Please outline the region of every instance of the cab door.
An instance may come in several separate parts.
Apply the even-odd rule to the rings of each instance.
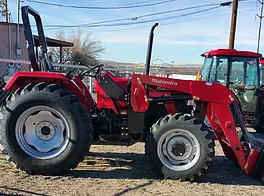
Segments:
[[[235,93],[239,100],[241,105],[242,112],[245,113],[255,113],[258,96],[259,81],[259,71],[258,62],[256,58],[236,57],[231,57],[230,60],[230,75],[228,83],[229,84],[229,88]]]

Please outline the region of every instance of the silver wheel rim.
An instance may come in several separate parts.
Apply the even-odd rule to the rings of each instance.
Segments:
[[[191,168],[198,162],[200,155],[201,151],[200,144],[196,137],[191,133],[188,131],[181,129],[174,129],[169,131],[162,135],[158,142],[157,149],[158,156],[163,165],[172,170],[177,171],[183,171],[187,170]]]
[[[68,145],[70,136],[69,126],[67,121],[61,113],[53,108],[46,106],[36,106],[28,109],[22,113],[18,119],[16,124],[15,131],[16,139],[19,145],[24,152],[33,157],[39,159],[50,159],[55,157],[62,153]]]

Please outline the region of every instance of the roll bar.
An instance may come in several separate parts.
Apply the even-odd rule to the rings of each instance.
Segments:
[[[21,11],[22,9],[22,19],[23,21],[25,38],[27,43],[28,53],[31,64],[34,71],[46,71],[53,72],[54,68],[52,64],[49,59],[47,47],[46,39],[45,37],[42,23],[41,18],[37,11],[36,11],[32,8],[29,6],[22,6]],[[29,18],[29,14],[33,16],[36,22],[36,23],[39,39],[41,53],[40,58],[40,65],[38,62],[35,51],[34,46],[35,48],[35,44],[33,36]]]

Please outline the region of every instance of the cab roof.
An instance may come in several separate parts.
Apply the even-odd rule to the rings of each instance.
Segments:
[[[212,50],[204,53],[200,56],[208,57],[215,56],[231,56],[248,57],[252,57],[261,58],[262,56],[261,54],[253,52],[247,51],[243,51],[232,49],[219,49],[215,50]]]

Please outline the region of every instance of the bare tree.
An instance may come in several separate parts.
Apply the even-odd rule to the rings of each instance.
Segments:
[[[7,0],[0,0],[0,21],[11,22],[12,22],[11,15],[10,9],[9,11],[8,9]]]
[[[5,15],[5,11],[4,0],[0,0],[0,20],[2,20]]]
[[[73,31],[70,36],[67,37],[63,31],[59,31],[56,36],[56,38],[63,41],[67,41],[72,43],[75,45],[72,47],[67,47],[63,48],[63,55],[62,57],[63,63],[72,64],[90,65],[94,65],[99,64],[97,60],[99,56],[103,51],[104,50],[99,41],[92,39],[91,34],[83,35],[81,31],[77,30],[78,31]],[[50,51],[50,55],[52,59],[52,61],[57,62],[59,62],[60,57],[60,53],[58,48],[52,48]]]

